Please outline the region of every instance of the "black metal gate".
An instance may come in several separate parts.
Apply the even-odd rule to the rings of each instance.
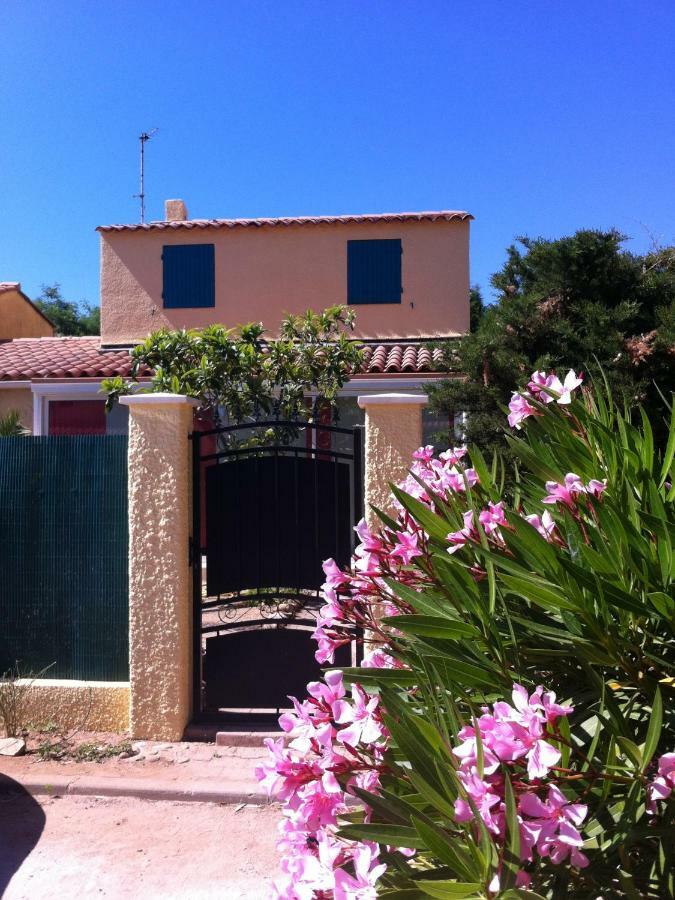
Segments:
[[[362,434],[359,428],[349,429],[325,424],[272,421],[193,432],[193,537],[192,556],[194,604],[194,709],[197,720],[274,715],[289,704],[288,695],[303,696],[307,682],[320,676],[321,668],[314,658],[315,644],[311,639],[321,601],[318,592],[324,580],[322,561],[332,556],[340,565],[348,564],[354,544],[353,527],[363,514]],[[345,645],[336,657],[336,665],[351,665],[353,647]]]

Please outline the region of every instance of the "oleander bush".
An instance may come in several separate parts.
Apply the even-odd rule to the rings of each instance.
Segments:
[[[288,740],[268,741],[270,757],[258,776],[284,805],[279,844],[283,868],[274,895],[292,900],[496,897],[659,898],[673,896],[673,848],[675,844],[675,604],[673,586],[675,414],[670,411],[669,439],[663,453],[656,452],[649,420],[617,409],[604,385],[587,389],[571,371],[564,381],[535,372],[526,390],[512,395],[510,451],[518,464],[515,493],[506,498],[499,459],[488,465],[478,449],[456,448],[435,456],[431,447],[418,450],[405,484],[392,486],[397,511],[392,517],[380,512],[380,529],[358,525],[359,543],[349,571],[326,561],[325,603],[317,628],[317,659],[329,667],[324,680],[308,685],[308,695],[279,720]],[[361,668],[330,670],[335,648],[363,634],[365,654]]]

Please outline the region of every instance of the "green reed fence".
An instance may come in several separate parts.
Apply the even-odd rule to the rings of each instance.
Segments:
[[[127,436],[0,437],[0,675],[18,663],[22,673],[50,667],[43,677],[114,681],[128,679],[128,534],[127,511]]]

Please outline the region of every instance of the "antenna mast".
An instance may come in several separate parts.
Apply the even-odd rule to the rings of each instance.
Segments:
[[[145,222],[145,201],[144,178],[144,161],[145,143],[158,132],[159,128],[153,128],[146,132],[142,132],[139,137],[140,147],[140,193],[132,196],[140,200],[140,220],[142,224]]]

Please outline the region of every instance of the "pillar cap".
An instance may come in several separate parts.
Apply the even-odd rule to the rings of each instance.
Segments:
[[[367,408],[368,406],[383,405],[393,405],[400,406],[404,405],[415,406],[425,406],[428,402],[428,397],[424,394],[388,393],[382,394],[363,395],[358,396],[358,404],[360,408]]]
[[[158,392],[154,393],[138,393],[130,395],[126,395],[119,398],[119,402],[123,405],[132,406],[146,406],[189,405],[193,407],[199,407],[199,402],[197,399],[183,395],[164,392]]]

